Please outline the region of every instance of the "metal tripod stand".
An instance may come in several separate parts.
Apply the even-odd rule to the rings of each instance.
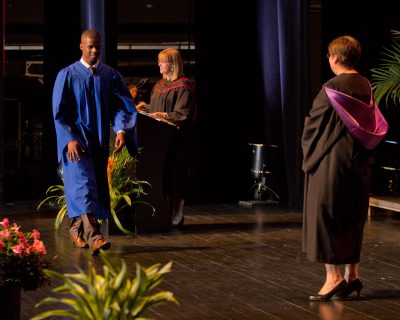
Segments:
[[[266,162],[266,147],[273,148],[273,149],[278,148],[274,145],[254,144],[248,144],[251,148],[252,156],[252,161],[251,172],[254,182],[250,189],[250,192],[253,196],[253,200],[245,201],[239,201],[239,205],[245,207],[251,207],[254,205],[276,205],[280,203],[280,198],[278,194],[271,188],[266,184],[267,178],[268,175],[272,175],[272,172],[268,170]]]

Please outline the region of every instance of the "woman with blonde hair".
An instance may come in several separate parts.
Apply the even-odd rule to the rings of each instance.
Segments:
[[[195,147],[193,141],[194,129],[196,113],[195,88],[193,82],[183,74],[183,62],[179,50],[172,48],[168,48],[161,51],[158,55],[158,63],[162,77],[155,85],[152,92],[148,111],[150,116],[156,119],[167,120],[177,126],[179,129],[170,146],[167,157],[167,161],[164,171],[164,190],[169,213],[170,213],[172,221],[172,227],[179,227],[183,226],[184,220],[183,208],[185,199],[190,188],[190,179],[194,161],[193,156]]]

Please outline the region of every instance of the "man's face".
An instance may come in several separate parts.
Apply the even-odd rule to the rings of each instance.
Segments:
[[[81,41],[80,48],[82,51],[82,57],[84,61],[90,65],[94,65],[97,61],[100,55],[101,44],[100,39],[96,38],[90,38],[86,37]]]
[[[130,90],[131,95],[134,100],[137,96],[138,94],[138,88],[136,87],[131,87]]]

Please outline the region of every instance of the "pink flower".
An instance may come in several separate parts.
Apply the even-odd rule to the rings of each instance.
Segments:
[[[2,222],[0,223],[4,228],[8,228],[9,226],[9,219],[8,218],[4,218]]]
[[[44,245],[43,241],[38,240],[34,240],[33,247],[38,253],[46,254],[46,249]]]
[[[17,254],[21,254],[23,252],[24,246],[23,244],[19,244],[19,245],[14,246],[11,248],[14,253]]]
[[[4,239],[5,240],[10,238],[11,236],[11,232],[7,229],[5,230],[1,230],[0,233],[0,238]]]
[[[32,232],[32,235],[34,240],[38,240],[40,237],[40,232],[37,230],[35,228]]]
[[[30,232],[22,232],[21,227],[15,223],[11,225],[8,219],[5,218],[0,221],[0,260],[1,264],[0,273],[0,284],[5,282],[10,279],[19,281],[24,290],[34,290],[46,283],[49,278],[45,273],[43,269],[48,268],[49,264],[44,257],[46,253],[46,249],[43,242],[39,240],[40,232],[35,229]]]
[[[20,243],[26,245],[24,246],[28,246],[28,241],[25,234],[22,232],[17,232],[18,238]]]
[[[15,223],[13,223],[13,225],[12,229],[16,231],[14,232],[18,232],[20,228],[20,226],[19,226]]]

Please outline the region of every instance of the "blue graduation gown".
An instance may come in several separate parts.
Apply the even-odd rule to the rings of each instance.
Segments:
[[[58,159],[63,165],[63,176],[68,215],[71,219],[86,213],[96,214],[98,219],[105,219],[109,217],[110,211],[110,203],[107,176],[107,164],[109,152],[110,124],[115,132],[124,129],[126,146],[131,155],[135,155],[137,151],[136,134],[135,130],[137,113],[132,98],[121,74],[114,69],[104,64],[99,64],[94,75],[81,63],[77,61],[59,72],[55,82],[52,101],[53,107],[53,114],[57,138],[57,145]],[[77,140],[85,150],[80,160],[76,163],[69,162],[67,156],[67,144],[73,140]]]

